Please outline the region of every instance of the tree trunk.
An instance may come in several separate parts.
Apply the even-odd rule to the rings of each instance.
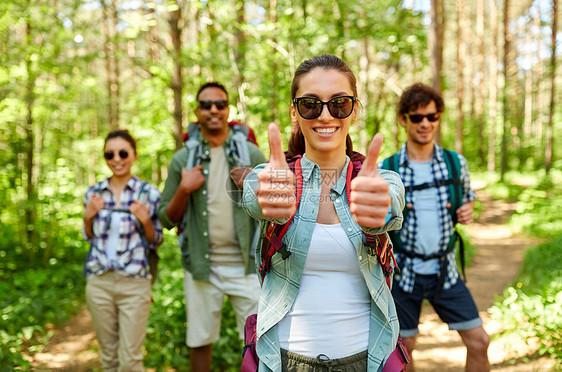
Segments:
[[[511,36],[509,25],[510,20],[509,15],[509,10],[510,0],[505,0],[504,5],[504,20],[503,24],[504,28],[504,54],[503,58],[504,78],[503,101],[503,127],[501,147],[501,180],[503,181],[507,170],[508,156],[507,143],[510,125],[509,104],[509,74],[510,68]]]
[[[183,91],[182,69],[181,48],[181,34],[182,30],[179,24],[181,17],[181,8],[178,6],[173,7],[175,8],[170,9],[169,18],[170,31],[173,44],[173,59],[174,69],[173,76],[171,80],[171,88],[173,92],[174,109],[173,116],[175,125],[173,133],[174,135],[176,146],[176,150],[179,150],[183,145],[182,139],[183,127],[182,93]]]
[[[431,22],[431,26],[429,31],[428,40],[429,48],[431,52],[430,64],[432,73],[432,86],[437,92],[441,93],[442,89],[441,82],[442,67],[443,61],[443,51],[444,9],[443,1],[439,0],[431,0],[431,8],[430,12]],[[438,128],[436,139],[438,143],[441,143],[441,125]]]
[[[529,61],[529,68],[525,72],[524,114],[524,121],[522,141],[523,155],[523,161],[525,162],[530,153],[530,142],[532,137],[533,99],[533,74],[531,69],[533,56],[532,47],[533,40],[531,33],[528,33],[527,47],[528,51],[526,57]]]
[[[546,174],[549,174],[551,168],[553,155],[553,117],[555,109],[555,105],[556,101],[555,96],[555,89],[556,69],[557,65],[556,60],[556,40],[558,25],[558,15],[557,11],[558,7],[558,0],[552,0],[552,7],[553,11],[552,20],[551,47],[550,73],[551,85],[549,112],[549,120],[546,129],[545,162],[545,168]]]
[[[370,98],[369,79],[369,72],[371,63],[369,56],[369,44],[368,39],[365,35],[362,40],[362,46],[363,52],[359,60],[360,71],[359,74],[359,79],[362,83],[360,87],[362,95],[360,96],[365,97],[365,107],[370,107],[370,103],[371,97]],[[366,149],[369,142],[369,136],[366,129],[366,123],[362,119],[360,123],[358,120],[358,129],[360,137],[359,144],[359,151]],[[367,119],[369,116],[367,114]]]
[[[31,54],[26,59],[27,80],[26,89],[26,119],[25,130],[26,140],[25,144],[26,152],[26,173],[27,177],[26,190],[25,217],[24,223],[26,234],[26,240],[24,244],[24,252],[27,252],[30,264],[35,261],[35,251],[37,246],[36,225],[37,220],[35,180],[34,167],[34,150],[35,142],[33,126],[34,126],[33,117],[33,106],[35,97],[34,90],[36,80],[36,76],[32,66]],[[31,48],[32,39],[30,22],[26,22],[25,26],[26,34],[26,42]]]
[[[114,1],[110,0],[108,5],[105,0],[101,1],[103,14],[102,31],[104,38],[104,46],[105,64],[107,80],[108,100],[108,124],[111,129],[117,129],[119,125],[119,81],[118,83],[119,71],[117,53],[117,47],[116,26],[118,22],[117,12]]]
[[[484,83],[483,85],[485,73],[484,56],[485,52],[484,39],[484,25],[485,21],[484,0],[477,0],[476,25],[476,40],[477,44],[476,51],[476,71],[474,85],[476,88],[476,93],[473,98],[474,98],[475,118],[477,122],[478,132],[478,157],[480,161],[480,165],[484,166],[486,152],[485,147],[484,125],[483,110],[483,101],[486,94],[486,86]]]
[[[488,159],[488,163],[487,168],[489,172],[494,172],[496,169],[495,165],[496,157],[495,147],[496,137],[497,105],[497,98],[498,88],[497,84],[498,76],[498,72],[497,68],[498,62],[498,38],[499,34],[498,25],[498,16],[497,7],[494,1],[489,1],[490,15],[490,31],[491,35],[489,73],[489,95],[488,99],[489,113],[489,126]]]
[[[277,75],[279,68],[276,57],[277,51],[274,46],[277,42],[275,31],[275,28],[271,35],[272,41],[273,42],[271,54],[271,62],[270,62],[272,71],[271,84],[271,114],[270,121],[279,124],[279,109],[278,107],[279,103],[279,99],[277,94],[278,90],[278,84]],[[271,24],[274,25],[277,23],[277,0],[270,0],[268,10],[268,19]]]
[[[466,58],[466,45],[464,41],[463,28],[464,30],[466,24],[464,10],[464,0],[456,0],[457,26],[457,67],[456,65],[457,75],[456,87],[457,93],[457,131],[455,144],[455,148],[458,153],[463,153],[463,129],[464,113],[463,109],[464,93],[464,62]]]
[[[239,100],[238,101],[238,110],[242,115],[244,121],[247,121],[248,116],[247,101],[245,94],[245,85],[246,55],[246,40],[245,29],[246,25],[244,8],[245,2],[244,0],[235,0],[236,14],[237,21],[236,22],[235,33],[236,47],[233,54],[235,59],[233,65],[235,69],[234,81],[234,85],[238,91]]]
[[[158,20],[157,16],[153,7],[150,7],[147,11],[147,18],[153,22],[150,27],[150,30],[148,34],[149,38],[150,51],[150,55],[153,63],[160,63],[160,51],[159,42],[158,25],[157,20]]]
[[[541,58],[538,55],[537,62],[534,69],[536,73],[535,80],[535,97],[536,117],[534,121],[535,125],[535,134],[538,139],[538,152],[533,154],[542,160],[543,154],[542,155],[543,142],[543,124],[544,120],[543,111],[543,92],[541,86],[543,82],[543,67]],[[542,48],[540,10],[540,6],[536,6],[536,13],[534,19],[535,29],[534,38],[537,51],[543,50]]]
[[[112,98],[111,103],[113,107],[112,111],[114,115],[112,122],[112,128],[118,129],[119,125],[119,115],[120,107],[119,103],[120,95],[120,85],[119,81],[120,77],[119,58],[119,44],[116,27],[119,22],[118,15],[115,3],[115,0],[111,0],[110,4],[111,16],[112,20],[110,29],[112,42],[112,56],[113,67],[111,91],[112,91]]]
[[[113,94],[112,85],[112,64],[111,57],[112,53],[110,29],[110,22],[109,11],[105,0],[101,0],[103,20],[101,28],[104,39],[103,49],[106,74],[107,92],[107,106],[108,114],[107,121],[110,128],[116,128],[114,109],[112,102]]]

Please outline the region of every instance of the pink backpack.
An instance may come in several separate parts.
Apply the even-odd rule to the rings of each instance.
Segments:
[[[242,365],[241,372],[257,372],[259,364],[259,360],[257,356],[256,349],[256,334],[257,314],[251,314],[246,320],[244,332],[244,338],[245,344],[242,355],[243,355]]]

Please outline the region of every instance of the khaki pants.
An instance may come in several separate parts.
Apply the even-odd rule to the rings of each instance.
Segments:
[[[100,345],[100,353],[103,370],[111,372],[118,371],[143,371],[143,359],[142,346],[144,341],[151,301],[150,291],[152,286],[149,278],[130,278],[119,275],[114,271],[110,271],[98,276],[91,277],[88,281],[86,287],[86,299],[88,308],[91,314],[96,336]]]

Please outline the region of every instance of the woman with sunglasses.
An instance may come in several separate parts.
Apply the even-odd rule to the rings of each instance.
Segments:
[[[281,225],[291,219],[290,226],[282,239],[291,255],[274,254],[271,259],[271,267],[264,278],[257,319],[257,353],[260,360],[259,371],[307,371],[322,367],[342,371],[379,371],[396,346],[399,328],[394,305],[385,276],[375,255],[370,255],[363,241],[364,233],[383,234],[401,227],[405,192],[397,173],[377,170],[376,163],[382,142],[382,135],[375,136],[359,173],[350,181],[354,165],[351,161],[359,155],[353,152],[349,133],[350,125],[356,120],[358,105],[355,75],[342,60],[332,55],[323,55],[303,62],[296,71],[291,88],[292,101],[291,116],[294,125],[286,158],[299,158],[294,166],[295,173],[291,172],[281,146],[279,129],[272,123],[269,128],[270,160],[254,169],[254,176],[245,180],[244,199],[247,212],[266,226],[271,221]],[[260,251],[255,255],[260,262]]]
[[[112,173],[110,177],[87,188],[84,200],[84,234],[90,246],[84,269],[87,278],[86,293],[87,306],[91,314],[99,345],[103,371],[143,371],[143,355],[142,350],[151,301],[152,276],[148,263],[148,250],[155,250],[163,241],[162,227],[157,217],[158,204],[160,200],[160,192],[156,187],[140,180],[131,174],[131,167],[138,157],[135,141],[127,130],[117,130],[108,134],[105,140],[104,155],[107,165]]]

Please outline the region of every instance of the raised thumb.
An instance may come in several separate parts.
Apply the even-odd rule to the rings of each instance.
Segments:
[[[288,167],[285,155],[282,149],[282,145],[281,136],[279,129],[275,123],[270,123],[268,127],[268,138],[270,150],[269,164],[273,167],[277,168]]]
[[[361,172],[363,175],[368,174],[378,174],[378,169],[377,165],[378,159],[381,149],[383,142],[383,136],[379,133],[374,137],[369,146],[366,157],[361,168]]]

